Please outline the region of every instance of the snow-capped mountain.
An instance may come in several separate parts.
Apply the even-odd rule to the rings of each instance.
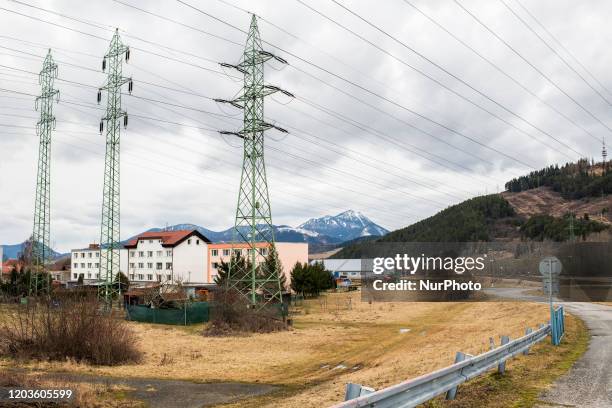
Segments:
[[[286,225],[273,225],[275,239],[280,242],[305,242],[309,244],[309,251],[316,252],[334,248],[347,241],[362,237],[385,235],[388,231],[373,222],[361,213],[350,210],[334,216],[327,216],[311,219],[296,228]],[[234,238],[234,232],[232,227],[222,231],[215,231],[193,224],[179,224],[163,228],[152,228],[147,231],[178,230],[196,229],[213,242],[231,242]],[[248,234],[248,227],[245,227],[244,235]]]
[[[275,240],[282,242],[305,242],[309,244],[309,249],[312,253],[336,248],[346,241],[372,236],[381,236],[390,232],[381,227],[359,212],[349,210],[334,216],[326,216],[311,219],[297,227],[293,227],[286,225],[273,225]],[[232,242],[234,233],[233,227],[222,231],[214,231],[195,224],[183,223],[161,228],[152,228],[146,231],[181,230],[187,230],[196,229],[213,242]],[[17,257],[19,251],[23,249],[23,244],[3,245],[5,258],[12,258]],[[52,251],[52,255],[56,258],[63,255]],[[127,243],[130,238],[121,243]],[[248,228],[244,232],[247,236]]]
[[[357,211],[349,210],[333,216],[328,215],[318,218],[313,218],[300,225],[298,229],[329,236],[339,240],[342,242],[362,237],[373,236],[381,236],[387,234],[389,231],[373,222],[368,217]]]

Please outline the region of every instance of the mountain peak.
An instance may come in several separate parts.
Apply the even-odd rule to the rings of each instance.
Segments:
[[[334,216],[328,215],[317,218],[313,218],[300,225],[298,228],[320,234],[336,237],[342,241],[350,240],[361,237],[370,236],[382,236],[389,232],[384,228],[376,224],[360,212],[353,210],[348,210]]]

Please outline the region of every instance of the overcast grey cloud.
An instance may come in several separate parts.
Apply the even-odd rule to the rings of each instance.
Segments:
[[[443,31],[403,0],[377,1],[337,0],[487,96],[483,96],[329,0],[302,0],[309,6],[382,48],[383,52],[296,1],[184,0],[218,19],[212,18],[176,1],[0,0],[0,145],[0,243],[18,243],[31,232],[37,156],[34,97],[5,90],[35,95],[41,92],[35,76],[49,47],[59,66],[59,79],[76,82],[55,81],[62,96],[54,111],[58,121],[52,144],[52,244],[63,251],[98,240],[103,180],[104,138],[96,130],[105,105],[96,106],[96,88],[106,81],[100,65],[115,27],[119,27],[123,42],[132,47],[132,56],[123,73],[134,78],[134,94],[123,96],[123,105],[130,115],[130,124],[121,137],[121,192],[122,234],[124,238],[154,226],[190,222],[216,230],[232,226],[242,159],[240,140],[218,134],[215,129],[239,130],[242,112],[209,99],[234,97],[242,84],[237,72],[221,68],[216,62],[238,63],[246,35],[229,25],[248,30],[249,16],[234,5],[261,15],[259,25],[265,48],[287,59],[289,66],[274,63],[266,66],[266,81],[293,92],[296,100],[277,94],[266,101],[266,118],[290,130],[289,135],[268,132],[266,157],[274,223],[296,225],[311,217],[357,209],[388,229],[400,228],[471,196],[498,191],[512,177],[543,166],[578,159],[578,153],[599,159],[602,137],[608,137],[611,80],[609,44],[612,31],[607,17],[612,13],[610,1],[579,2],[543,0],[459,1],[551,80],[554,85],[484,29],[452,0],[409,1],[503,70],[543,101],[538,100]],[[600,94],[588,86],[510,12],[504,3],[514,10],[554,47]],[[586,72],[530,18],[521,3],[590,71]],[[127,6],[122,2],[177,21],[180,25]],[[493,100],[534,125],[537,129],[498,105]],[[52,10],[57,15],[27,6]]]

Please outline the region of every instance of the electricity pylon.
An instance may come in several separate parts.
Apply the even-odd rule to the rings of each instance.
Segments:
[[[30,247],[31,253],[31,267],[32,265],[29,294],[38,295],[39,285],[39,274],[45,270],[45,263],[49,260],[50,238],[50,170],[51,136],[56,124],[56,120],[53,114],[53,99],[59,97],[59,91],[53,88],[55,79],[58,75],[58,68],[53,59],[50,48],[39,75],[39,82],[41,86],[41,95],[36,98],[35,108],[40,111],[40,117],[36,127],[39,138],[39,153],[35,199],[33,231]],[[47,293],[49,292],[50,280],[47,276]]]
[[[238,262],[233,249],[226,284],[227,289],[237,291],[247,298],[251,308],[263,307],[269,302],[282,302],[281,268],[277,256],[273,262],[262,262],[266,257],[262,250],[275,251],[273,226],[264,157],[264,131],[274,128],[286,134],[286,130],[264,121],[264,97],[277,92],[293,97],[291,93],[264,83],[264,63],[271,59],[286,64],[285,60],[263,50],[255,15],[253,14],[242,60],[236,65],[222,63],[221,66],[234,68],[244,75],[244,86],[238,97],[232,100],[216,99],[217,102],[228,103],[243,110],[243,129],[237,132],[224,131],[220,133],[234,135],[243,139],[243,162],[233,236],[234,245],[240,240],[247,243],[248,257],[246,262]]]
[[[107,104],[106,113],[100,123],[100,133],[104,132],[104,124],[106,120],[106,144],[102,209],[100,251],[100,260],[98,296],[109,309],[112,305],[113,299],[117,296],[121,297],[121,285],[114,286],[113,281],[120,270],[120,129],[122,116],[126,127],[128,117],[126,112],[121,109],[121,86],[128,83],[128,89],[131,94],[133,84],[131,78],[122,77],[122,64],[124,56],[127,63],[130,55],[129,47],[122,44],[117,28],[114,34],[108,51],[103,60],[102,66],[103,72],[108,68],[107,83],[99,89],[97,99],[100,104],[103,89],[107,91]]]

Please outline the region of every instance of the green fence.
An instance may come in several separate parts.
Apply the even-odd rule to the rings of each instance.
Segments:
[[[126,312],[126,319],[134,321],[152,323],[179,325],[186,325],[207,322],[209,321],[210,309],[208,302],[197,302],[193,303],[187,303],[183,309],[156,309],[138,305],[127,305]]]

